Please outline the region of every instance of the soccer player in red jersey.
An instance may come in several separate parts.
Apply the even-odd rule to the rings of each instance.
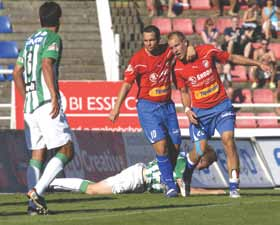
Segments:
[[[167,44],[160,44],[160,30],[155,26],[151,25],[144,28],[143,37],[144,43],[144,47],[134,54],[131,59],[124,74],[124,82],[119,92],[117,101],[109,116],[110,121],[115,121],[118,117],[121,106],[132,86],[135,81],[138,85],[137,104],[138,117],[146,137],[152,145],[156,153],[156,157],[161,174],[162,183],[166,185],[166,197],[176,197],[178,193],[176,185],[173,179],[173,168],[172,163],[168,155],[168,140],[170,138],[175,148],[175,160],[179,152],[179,147],[181,143],[181,136],[177,118],[175,106],[171,98],[171,73],[174,60],[174,56]]]
[[[239,181],[239,159],[234,140],[234,133],[235,113],[231,102],[226,93],[216,69],[215,62],[223,63],[230,62],[243,65],[253,65],[258,67],[263,70],[268,71],[270,70],[268,66],[259,62],[239,55],[235,55],[218,49],[211,45],[203,45],[195,47],[197,55],[196,59],[191,62],[187,62],[185,58],[187,43],[184,35],[180,32],[173,32],[168,35],[168,43],[170,48],[177,58],[174,69],[176,80],[176,84],[181,93],[181,97],[185,112],[191,122],[190,129],[190,136],[194,144],[193,150],[188,154],[188,165],[185,172],[184,177],[186,185],[186,192],[189,192],[189,188],[191,180],[193,169],[195,165],[203,154],[207,152],[207,140],[214,135],[215,128],[219,132],[227,157],[227,164],[229,177],[230,197],[236,198],[240,196],[238,189]]]

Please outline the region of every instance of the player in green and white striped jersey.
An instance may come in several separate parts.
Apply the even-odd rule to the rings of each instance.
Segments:
[[[48,210],[43,195],[49,184],[55,177],[73,157],[72,133],[67,122],[65,115],[62,110],[58,86],[58,68],[62,52],[62,42],[60,37],[57,33],[60,26],[60,20],[62,13],[60,6],[54,2],[46,2],[41,5],[39,12],[41,28],[36,31],[27,39],[21,52],[20,53],[13,73],[16,86],[25,101],[24,108],[25,132],[26,141],[28,149],[32,150],[32,155],[27,172],[27,180],[29,191],[27,195],[30,200],[28,210],[29,215],[38,214],[47,214]],[[41,177],[40,174],[44,160],[46,149],[57,149],[57,153],[48,163]]]
[[[154,193],[157,192],[164,192],[164,187],[159,180],[161,176],[158,165],[156,160],[153,160],[146,165],[142,163],[138,163],[127,168],[122,171],[118,174],[96,183],[78,178],[57,178],[50,184],[50,188],[57,190],[69,190],[79,192],[81,192],[92,195],[103,194],[107,194],[136,193],[142,193],[146,191]],[[180,186],[182,181],[182,177],[186,166],[186,160],[185,156],[179,155],[177,159],[176,166],[174,172],[174,180],[176,180],[180,188],[181,193],[184,197],[185,188]],[[206,168],[216,160],[216,155],[214,151],[209,152],[209,153],[203,156],[197,166],[197,169],[201,169]],[[224,190],[209,190],[198,188],[191,188],[191,194],[224,194]]]

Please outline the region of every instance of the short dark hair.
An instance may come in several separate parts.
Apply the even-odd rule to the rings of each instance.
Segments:
[[[168,39],[168,40],[172,38],[174,37],[172,36],[174,36],[178,37],[180,41],[186,41],[186,37],[185,36],[182,32],[178,31],[174,31],[170,33],[169,33],[167,37]]]
[[[157,41],[160,41],[160,32],[159,28],[153,25],[148,25],[150,26],[146,26],[143,31],[143,33],[153,33],[151,32],[155,33]]]
[[[40,22],[42,27],[46,27],[57,26],[59,25],[59,20],[62,14],[62,12],[61,8],[59,4],[55,2],[46,2],[40,6],[39,12]]]

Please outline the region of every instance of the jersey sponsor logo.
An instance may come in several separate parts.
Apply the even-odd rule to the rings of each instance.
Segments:
[[[196,85],[197,83],[197,78],[194,76],[190,77],[189,76],[189,81],[192,85]]]
[[[210,86],[205,88],[201,90],[196,90],[194,93],[195,99],[200,99],[205,98],[217,92],[218,92],[219,88],[218,84],[217,83],[216,81],[214,84],[210,85]]]
[[[212,74],[212,68],[209,69],[201,73],[196,75],[197,76],[192,76],[188,78],[189,82],[193,85],[196,85],[198,82],[199,81],[206,77],[207,77]],[[208,60],[203,60],[206,61]]]
[[[134,69],[132,65],[130,64],[129,64],[126,69],[125,72],[129,73],[133,73],[134,71]]]
[[[57,51],[58,53],[59,49],[57,45],[57,43],[53,43],[48,47],[48,51]]]
[[[149,96],[154,97],[167,95],[170,91],[170,86],[162,86],[160,87],[156,87],[150,90],[149,92]]]

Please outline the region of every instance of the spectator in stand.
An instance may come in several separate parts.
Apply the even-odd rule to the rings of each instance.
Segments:
[[[223,0],[212,0],[212,4],[219,9],[219,14],[217,15],[222,16],[224,15],[224,7],[227,3],[228,2],[229,2],[230,8],[228,14],[231,16],[237,16],[238,14],[239,7],[239,3],[238,0],[231,0],[227,1]]]
[[[280,23],[279,19],[280,11],[279,7],[276,5],[274,5],[274,1],[272,0],[267,0],[266,5],[263,9],[262,12],[262,24],[263,24],[262,28],[265,35],[265,38],[268,39],[272,37],[273,32],[278,31],[280,31]]]
[[[256,67],[254,66],[250,68],[250,76],[252,77],[253,81],[251,88],[255,88],[259,87],[263,83],[265,83],[262,81],[269,81],[269,88],[273,89],[277,87],[274,81],[275,80],[276,68],[276,58],[274,53],[272,50],[268,49],[269,41],[265,39],[264,39],[262,40],[261,41],[261,47],[255,50],[253,56],[254,60],[256,60],[262,63],[270,66],[271,70],[271,72],[264,72]]]
[[[149,16],[150,17],[157,15],[162,15],[162,6],[168,4],[168,9],[167,16],[170,17],[176,17],[176,15],[173,11],[174,0],[168,0],[168,2],[165,0],[151,0],[151,5],[152,8],[150,13]],[[182,7],[189,7],[189,0],[182,0],[181,3]]]
[[[250,36],[255,37],[261,34],[261,28],[258,23],[258,7],[255,1],[250,1],[246,4],[248,5],[248,9],[244,12],[243,19],[242,29],[247,29],[250,34],[251,32]]]
[[[218,35],[219,35],[218,31],[215,26],[214,20],[211,18],[207,18],[206,22],[205,20],[204,28],[201,33],[201,37],[204,43],[207,44],[213,44],[216,48],[218,44],[217,43]]]
[[[252,38],[252,33],[251,33],[246,30],[241,29],[239,26],[239,18],[237,17],[232,17],[232,25],[231,27],[227,27],[224,32],[224,42],[222,45],[222,49],[227,51],[231,54],[235,54],[242,55],[246,57],[249,57],[251,52],[252,46],[251,40]]]

